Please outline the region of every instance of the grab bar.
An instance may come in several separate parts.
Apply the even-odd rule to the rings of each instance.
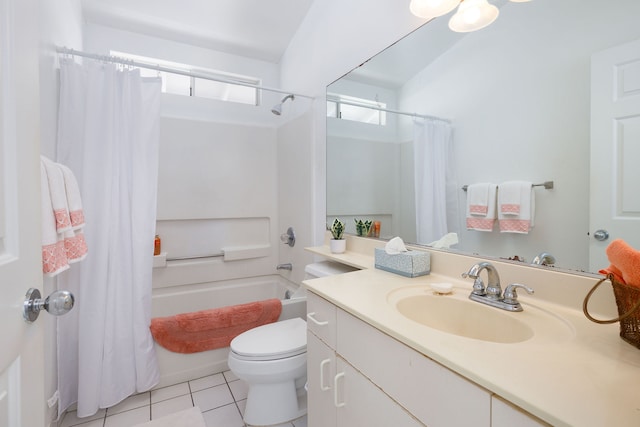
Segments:
[[[220,257],[224,256],[224,252],[220,252],[218,253],[217,253],[206,255],[189,256],[181,257],[177,257],[167,258],[166,261],[173,261],[190,260],[201,259],[205,258]]]

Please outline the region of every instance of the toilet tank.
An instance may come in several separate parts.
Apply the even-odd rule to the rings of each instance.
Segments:
[[[310,264],[305,267],[305,280],[308,279],[323,277],[350,272],[358,270],[357,268],[336,262],[330,261],[323,261],[319,262]]]

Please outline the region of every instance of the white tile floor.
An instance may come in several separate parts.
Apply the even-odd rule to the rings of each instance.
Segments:
[[[220,373],[179,384],[131,396],[116,406],[100,411],[92,417],[78,418],[75,412],[68,412],[60,422],[58,427],[129,427],[195,406],[201,409],[207,427],[245,427],[241,417],[246,403],[247,389],[246,384],[233,375],[230,371]],[[281,427],[307,427],[306,416],[291,423],[285,424]]]

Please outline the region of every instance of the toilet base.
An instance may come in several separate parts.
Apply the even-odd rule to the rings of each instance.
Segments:
[[[305,388],[295,389],[295,381],[289,381],[278,384],[255,384],[249,388],[243,420],[249,426],[261,427],[277,425],[289,422],[306,415],[307,411],[307,397]]]

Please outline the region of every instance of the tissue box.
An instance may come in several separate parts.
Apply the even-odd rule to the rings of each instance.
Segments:
[[[419,251],[409,251],[398,254],[390,255],[386,253],[385,249],[381,248],[375,248],[375,268],[398,274],[407,277],[416,277],[430,274],[430,253]]]

